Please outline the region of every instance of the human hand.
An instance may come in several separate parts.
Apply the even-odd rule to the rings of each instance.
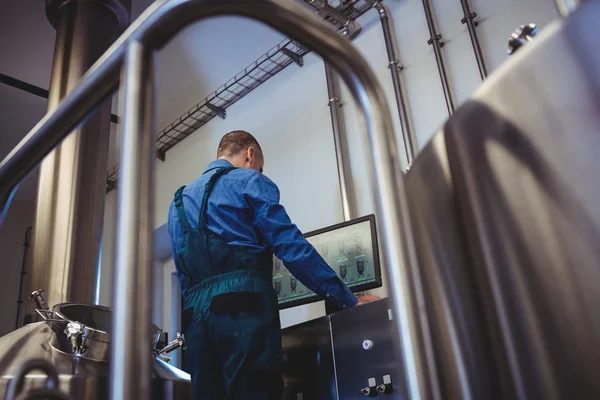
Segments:
[[[361,305],[365,304],[375,301],[382,299],[378,296],[364,295],[361,295],[357,296],[358,301],[357,305]]]

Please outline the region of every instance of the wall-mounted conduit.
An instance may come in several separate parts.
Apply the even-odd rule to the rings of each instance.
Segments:
[[[287,38],[268,51],[190,109],[179,117],[158,133],[157,144],[157,157],[164,161],[166,152],[196,131],[216,116],[225,117],[225,110],[262,84],[293,63],[300,65],[303,57],[311,51],[291,39]],[[348,21],[353,21],[368,11],[372,7],[362,0],[350,1],[338,10],[333,8],[326,4],[321,4],[315,1],[305,0],[306,5],[340,30],[348,29]],[[119,168],[117,164],[108,171],[106,190],[109,192],[115,188]],[[355,34],[349,31],[351,37]]]
[[[476,59],[481,78],[483,80],[488,76],[489,71],[479,40],[476,29],[480,22],[474,20],[478,17],[477,13],[472,11],[468,0],[461,0],[461,5],[464,13],[464,17],[461,21],[462,24],[466,24]]]
[[[444,43],[442,40],[442,35],[438,31],[433,15],[432,5],[431,5],[430,0],[422,0],[425,15],[430,34],[430,38],[427,43],[433,46],[434,53],[440,78],[449,116],[452,115],[455,109],[455,103],[453,94],[449,80],[443,57],[442,50]]]

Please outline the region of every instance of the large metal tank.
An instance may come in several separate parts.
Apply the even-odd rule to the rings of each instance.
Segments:
[[[0,338],[0,393],[6,393],[4,399],[11,400],[30,391],[56,389],[61,392],[63,397],[38,397],[40,398],[109,399],[109,364],[111,334],[111,309],[105,307],[72,303],[57,304],[52,310],[38,310],[45,320],[27,325]],[[152,399],[191,399],[190,375],[156,358],[152,364]],[[150,326],[148,332],[148,346],[156,347],[161,331],[155,326]],[[54,385],[52,381],[53,376],[58,378],[58,384]]]

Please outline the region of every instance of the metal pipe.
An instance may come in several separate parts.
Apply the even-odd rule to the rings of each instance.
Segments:
[[[150,375],[151,347],[149,343],[149,328],[151,324],[151,298],[154,238],[153,231],[153,216],[155,135],[153,123],[154,105],[153,52],[138,41],[128,43],[123,69],[122,113],[123,117],[119,179],[117,231],[116,239],[117,249],[116,256],[112,321],[111,377],[110,398],[114,400],[121,399],[150,399]]]
[[[342,205],[343,219],[347,221],[355,217],[356,213],[352,176],[350,166],[350,159],[348,149],[347,136],[340,97],[339,77],[329,64],[325,62],[326,81],[329,99],[328,104],[330,111],[335,150]]]
[[[566,17],[578,8],[583,4],[587,2],[586,0],[554,0],[557,7],[559,14],[564,18]]]
[[[483,81],[489,73],[485,58],[479,40],[475,27],[476,28],[480,22],[474,20],[478,14],[472,11],[468,0],[461,0],[461,3],[464,14],[464,16],[460,23],[466,24],[476,59],[481,78]]]
[[[372,0],[366,0],[379,14],[382,27],[384,40],[388,57],[388,67],[390,70],[401,127],[408,166],[410,165],[419,151],[417,138],[413,130],[402,86],[400,73],[403,69],[396,51],[389,19],[390,17],[389,9],[380,1]]]
[[[90,119],[68,138],[42,162],[38,186],[31,261],[26,281],[29,289],[45,288],[50,304],[67,302],[94,303],[97,286],[97,275],[103,224],[104,197],[109,145],[111,105],[109,101],[90,114]],[[83,74],[118,37],[121,31],[120,21],[115,10],[119,2],[70,0],[48,0],[47,15],[57,30],[48,104],[48,110],[54,110],[65,95],[75,87]],[[35,313],[35,304],[28,302],[25,306],[26,312]],[[85,213],[85,218],[77,217]]]
[[[373,194],[382,234],[383,259],[390,285],[393,302],[394,321],[398,329],[398,339],[402,348],[403,366],[409,399],[419,399],[428,392],[429,380],[436,378],[427,376],[426,356],[421,350],[419,332],[419,311],[413,288],[421,288],[421,282],[414,283],[411,271],[416,267],[413,240],[404,190],[404,184],[391,117],[384,93],[368,63],[350,43],[324,22],[317,19],[296,3],[280,0],[163,0],[152,3],[144,12],[90,70],[76,87],[55,110],[48,113],[0,165],[0,217],[5,214],[10,197],[19,181],[75,127],[85,118],[90,110],[110,94],[117,84],[118,71],[127,41],[136,40],[146,45],[147,49],[159,49],[169,41],[177,32],[200,19],[222,15],[245,16],[262,22],[290,37],[307,45],[334,67],[348,87],[361,112],[361,118],[369,145],[375,188]],[[123,332],[125,321],[121,318],[113,329]],[[113,374],[112,379],[122,383],[122,377]],[[125,271],[135,266],[124,265]],[[130,355],[129,350],[119,357]]]
[[[433,49],[441,82],[447,107],[448,115],[452,115],[455,109],[455,103],[453,94],[449,80],[443,56],[441,49],[444,45],[441,34],[437,33],[437,29],[433,14],[432,7],[429,0],[422,0],[425,15],[430,34],[430,39],[428,40],[428,44],[433,45]]]
[[[15,328],[17,330],[20,326],[20,320],[21,304],[23,304],[22,296],[24,279],[26,272],[27,263],[29,250],[31,241],[31,235],[32,227],[28,227],[25,234],[24,247],[24,251],[22,261],[22,266],[20,274],[20,281],[18,298],[17,303],[17,308]]]

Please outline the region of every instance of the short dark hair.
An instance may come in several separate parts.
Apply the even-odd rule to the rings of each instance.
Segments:
[[[255,146],[262,154],[262,149],[254,136],[247,132],[242,130],[235,130],[224,135],[219,144],[217,153],[217,157],[236,155],[250,147]]]

